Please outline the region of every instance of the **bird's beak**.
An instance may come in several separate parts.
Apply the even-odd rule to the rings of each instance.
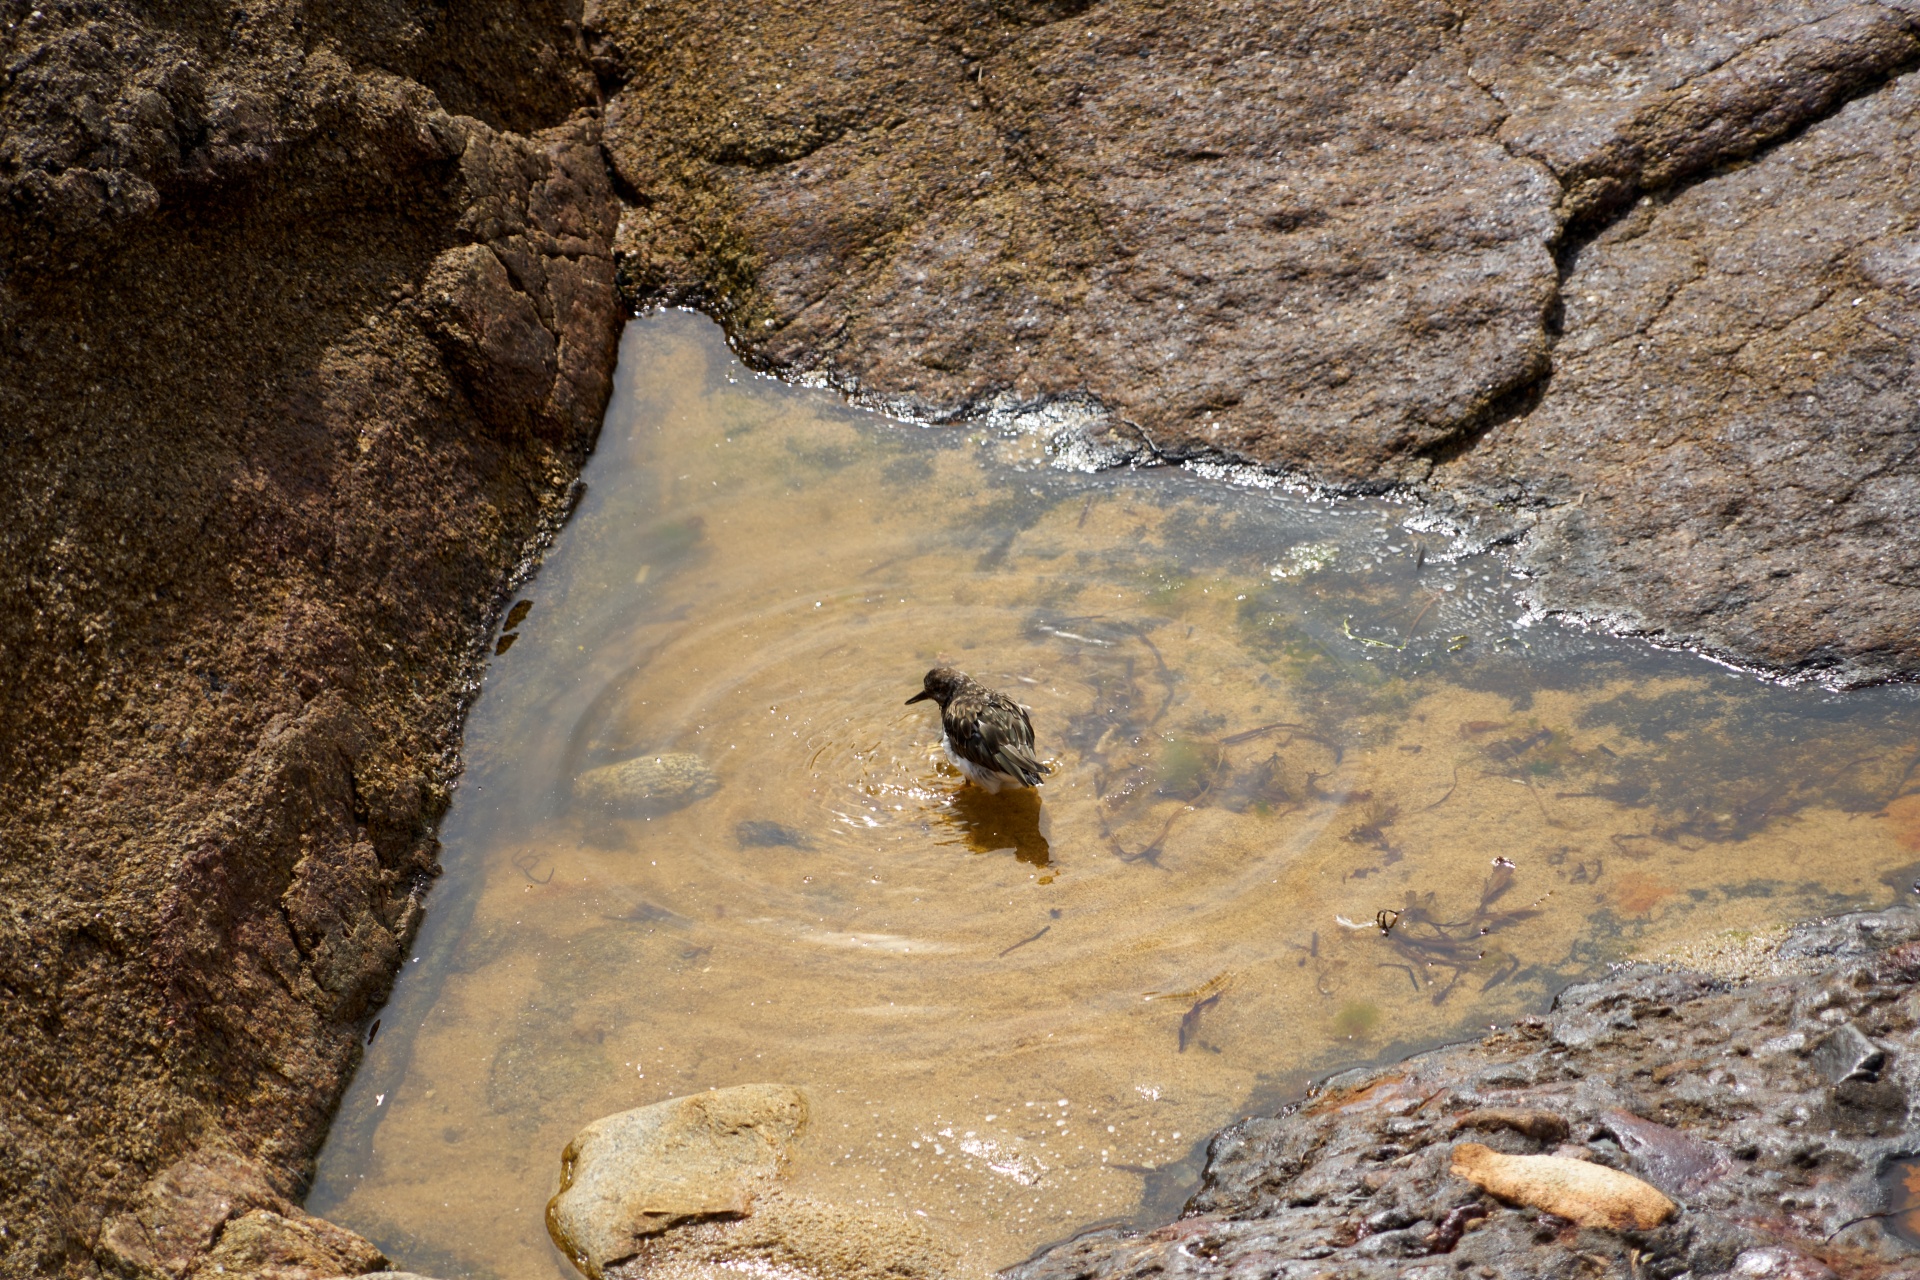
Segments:
[[[924,690],[919,693],[907,699],[905,705],[911,705],[918,702],[932,698],[933,695],[930,691]]]

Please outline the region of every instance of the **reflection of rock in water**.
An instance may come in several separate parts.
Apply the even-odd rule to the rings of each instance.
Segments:
[[[1043,828],[1044,813],[1039,792],[1024,788],[993,795],[969,784],[954,794],[949,811],[950,822],[960,830],[968,847],[979,853],[1011,850],[1018,860],[1043,868],[1050,863],[1050,845]]]
[[[719,779],[698,756],[688,753],[649,755],[585,771],[575,782],[575,794],[580,800],[619,815],[643,815],[670,812],[702,799],[719,789]]]

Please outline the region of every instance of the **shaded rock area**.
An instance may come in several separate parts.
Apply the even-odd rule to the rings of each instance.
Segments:
[[[564,4],[136,4],[45,2],[0,5],[0,592],[0,654],[0,1038],[8,1049],[0,1106],[0,1275],[342,1275],[385,1265],[376,1249],[294,1207],[371,1015],[405,956],[430,876],[480,644],[510,584],[563,516],[604,408],[620,315],[609,252],[618,212]]]
[[[1920,399],[1910,355],[1920,302],[1913,288],[1912,68],[1920,56],[1920,12],[1907,0],[1368,3],[1043,2],[771,4],[740,13],[718,0],[604,0],[588,17],[591,56],[608,98],[607,139],[629,206],[618,239],[623,288],[631,301],[693,301],[716,313],[746,358],[766,369],[826,379],[897,413],[1037,426],[1076,421],[1108,457],[1248,461],[1342,488],[1417,485],[1475,541],[1524,540],[1539,603],[1774,666],[1851,682],[1920,671],[1920,587],[1908,536],[1920,502],[1909,484]]]
[[[1149,1232],[1097,1231],[1052,1249],[1007,1273],[1016,1280],[1148,1275],[1246,1277],[1636,1276],[1920,1276],[1920,1252],[1888,1231],[1887,1175],[1920,1147],[1913,1111],[1920,1070],[1920,910],[1846,916],[1794,930],[1777,951],[1790,976],[1734,980],[1640,964],[1562,993],[1550,1014],[1389,1067],[1336,1075],[1277,1117],[1243,1121],[1213,1138],[1203,1185],[1179,1221]],[[1564,1167],[1575,1160],[1621,1172],[1589,1178],[1616,1191],[1567,1193]],[[1620,1227],[1584,1226],[1538,1207],[1558,1202],[1570,1216],[1606,1201]],[[1479,1176],[1503,1157],[1548,1157],[1562,1179],[1553,1187],[1512,1159],[1493,1177]]]

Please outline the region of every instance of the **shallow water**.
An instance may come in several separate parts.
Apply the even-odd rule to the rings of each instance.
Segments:
[[[813,1115],[790,1181],[809,1194],[928,1221],[980,1268],[1001,1267],[1092,1221],[1173,1212],[1197,1173],[1205,1134],[1328,1069],[1399,1053],[1541,1008],[1559,985],[1691,937],[1801,918],[1910,892],[1920,840],[1920,722],[1910,690],[1782,689],[1695,658],[1519,619],[1504,562],[1410,527],[1416,508],[1315,498],[1168,469],[1091,475],[1059,468],[1037,434],[905,428],[743,372],[708,322],[675,313],[630,324],[586,500],[549,557],[475,710],[429,919],[325,1150],[309,1207],[368,1234],[402,1265],[450,1279],[572,1273],[541,1223],[567,1138],[593,1117],[710,1087],[771,1080],[805,1087]],[[941,659],[1017,694],[1056,770],[1040,795],[983,796],[939,759],[937,711],[902,703]],[[622,809],[601,769],[634,759],[653,800]]]

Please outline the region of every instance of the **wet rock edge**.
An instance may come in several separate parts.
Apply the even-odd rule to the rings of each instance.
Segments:
[[[1920,1150],[1912,1109],[1920,1015],[1920,910],[1905,908],[1845,915],[1796,927],[1754,973],[1717,977],[1667,966],[1632,964],[1560,994],[1549,1013],[1390,1065],[1331,1075],[1277,1116],[1245,1119],[1213,1136],[1202,1185],[1177,1221],[1150,1230],[1098,1229],[1045,1249],[1005,1274],[1023,1280],[1139,1275],[1391,1276],[1439,1263],[1442,1275],[1576,1274],[1583,1265],[1642,1275],[1908,1275],[1920,1272],[1920,1255],[1883,1228],[1890,1208],[1881,1175]],[[1593,1230],[1487,1195],[1449,1169],[1451,1152],[1469,1140],[1512,1154],[1560,1154],[1639,1176],[1683,1205],[1676,1217],[1652,1230]]]

